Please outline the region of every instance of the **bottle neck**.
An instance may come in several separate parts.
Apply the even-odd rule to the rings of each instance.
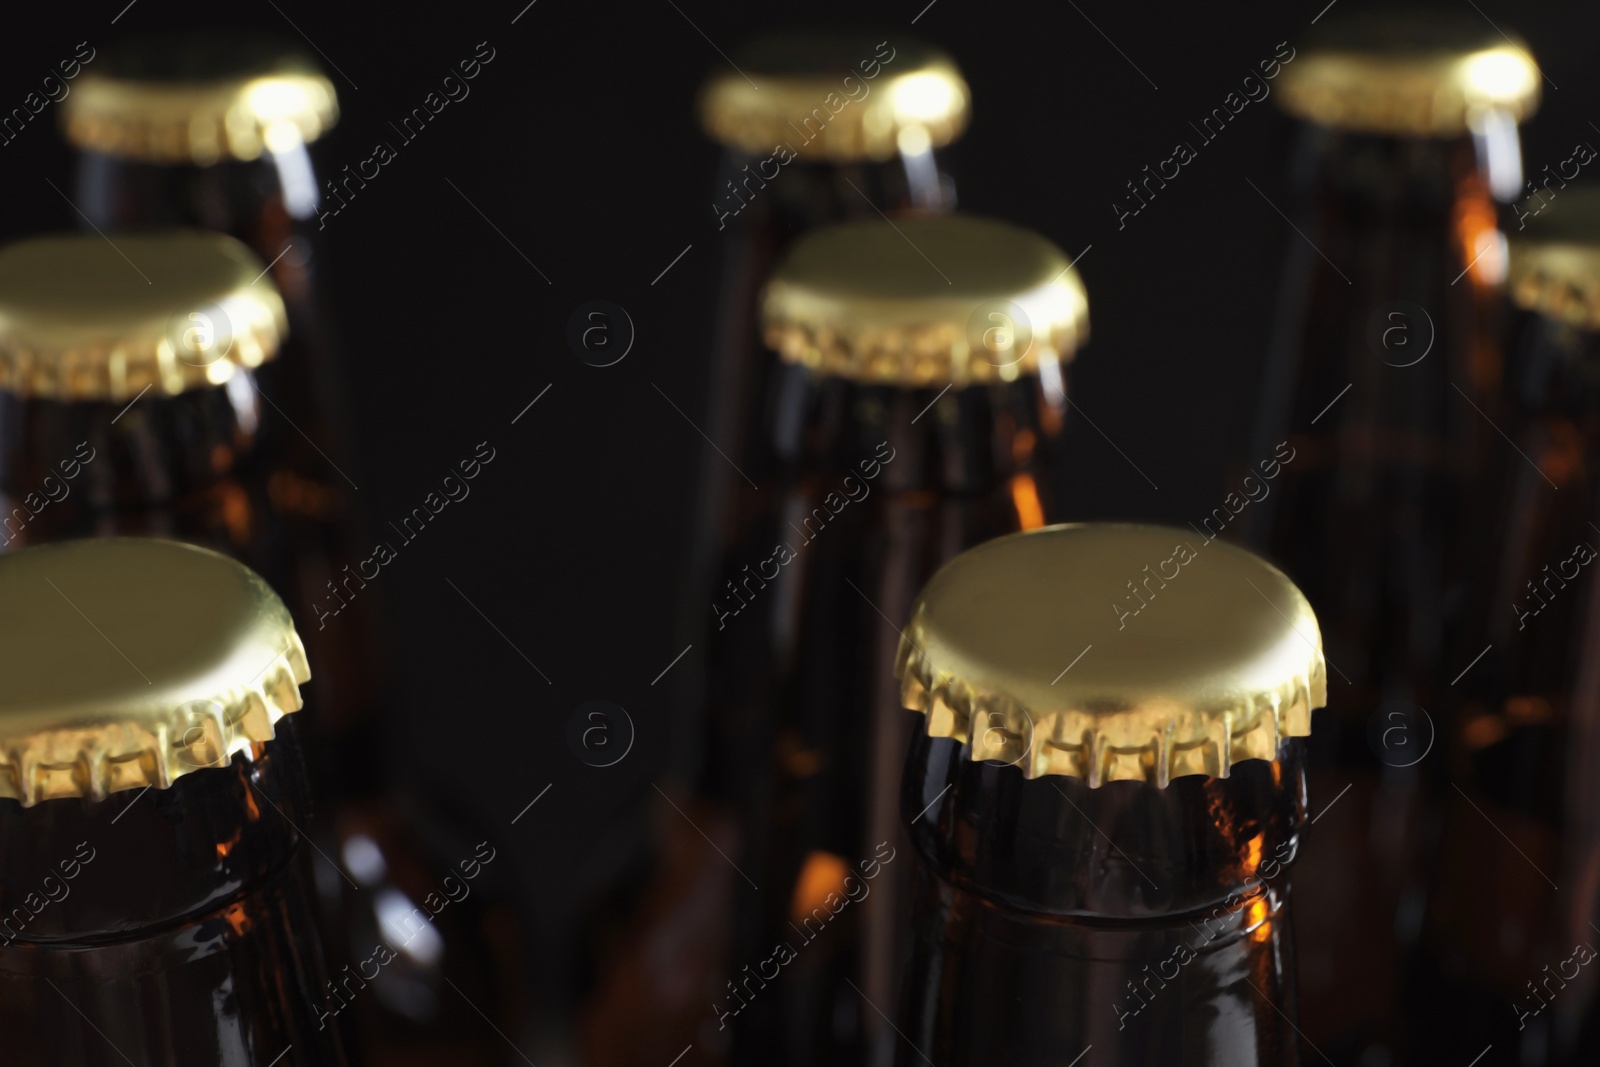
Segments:
[[[144,532],[195,540],[240,557],[262,510],[245,485],[254,466],[262,413],[253,373],[240,370],[226,385],[189,391],[173,397],[147,395],[128,402],[73,402],[22,398],[0,391],[0,550],[82,536]]]
[[[919,727],[908,756],[900,809],[926,873],[917,912],[917,945],[907,986],[908,1035],[940,1064],[1068,1062],[1088,1043],[1097,1044],[1096,1063],[1294,1063],[1292,967],[1283,928],[1288,869],[1298,849],[1306,802],[1301,742],[1287,738],[1274,761],[1248,760],[1233,765],[1229,777],[1183,776],[1163,788],[1139,782],[1112,782],[1092,790],[1082,779],[1052,776],[1027,781],[1016,767],[971,761],[958,741],[927,737]]]
[[[933,493],[943,496],[968,497],[1003,491],[1017,477],[1033,478],[1036,468],[1047,466],[1064,423],[1065,385],[1059,365],[1052,364],[1046,375],[1023,377],[1014,382],[949,389],[865,384],[845,378],[819,376],[801,366],[782,362],[777,368],[766,420],[769,457],[782,476],[846,475],[863,460],[874,456],[883,461],[883,486],[891,492]]]
[[[121,791],[102,801],[58,797],[25,807],[13,800],[0,800],[0,911],[0,952],[14,945],[82,949],[117,940],[143,936],[229,908],[272,880],[290,861],[299,846],[300,828],[311,816],[310,799],[292,715],[278,721],[275,737],[222,766],[198,768],[175,779],[170,787]],[[32,915],[16,910],[28,897],[66,881],[60,897]],[[208,728],[207,705],[195,703],[195,728]]]

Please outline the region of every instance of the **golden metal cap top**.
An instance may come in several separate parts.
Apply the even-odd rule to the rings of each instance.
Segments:
[[[1509,262],[1508,287],[1514,304],[1588,330],[1600,330],[1600,186],[1574,185],[1559,191],[1546,206],[1524,218],[1525,229],[1509,231]],[[1522,207],[1534,206],[1531,197]]]
[[[167,396],[228,381],[241,367],[254,368],[274,356],[288,327],[283,302],[259,258],[238,241],[220,234],[178,230],[145,234],[63,234],[23,241],[0,249],[0,388],[18,395],[73,401],[114,401],[136,397],[148,386]]]
[[[972,217],[944,216],[846,223],[814,231],[796,242],[768,285],[763,303],[766,341],[784,359],[827,375],[909,387],[1006,381],[1037,373],[1042,362],[1069,360],[1088,335],[1088,303],[1082,280],[1059,247],[1032,232],[1005,223]]]
[[[711,137],[730,147],[785,163],[791,157],[838,162],[889,159],[902,150],[912,154],[956,140],[966,126],[970,107],[968,86],[953,61],[940,51],[922,43],[897,39],[877,40],[865,35],[790,34],[760,38],[735,54],[732,69],[715,72],[702,87],[699,108],[703,126]]]
[[[190,771],[226,764],[234,754],[273,737],[276,720],[302,707],[298,686],[311,677],[304,652],[285,605],[260,577],[242,565],[215,552],[177,542],[130,538],[78,540],[0,555],[0,678],[0,794],[28,805],[59,797],[82,796],[100,800],[115,791],[146,787],[165,788]]]
[[[1232,763],[1251,758],[1275,759],[1280,737],[1309,735],[1311,710],[1326,703],[1326,673],[1318,624],[1305,597],[1283,573],[1245,550],[1183,530],[1120,523],[1051,526],[986,542],[956,557],[935,574],[919,595],[896,658],[905,707],[926,712],[928,733],[969,744],[971,759],[1012,762],[1029,778],[1052,774],[1083,777],[1092,788],[1113,780],[1141,780],[1165,787],[1170,778],[1191,773],[1226,777]]]
[[[1504,110],[1520,121],[1534,113],[1540,98],[1540,71],[1521,39],[1504,37],[1482,19],[1450,12],[1397,12],[1330,19],[1321,35],[1282,69],[1277,95],[1281,106],[1292,115],[1331,126],[1363,132],[1412,137],[1460,135],[1468,130],[1477,114],[1493,109]]]
[[[169,37],[132,40],[110,49],[85,70],[62,103],[62,119],[68,140],[77,147],[137,161],[161,164],[192,163],[206,166],[222,160],[254,160],[265,151],[283,152],[316,140],[335,124],[339,112],[334,86],[298,48],[259,34],[201,32]]]

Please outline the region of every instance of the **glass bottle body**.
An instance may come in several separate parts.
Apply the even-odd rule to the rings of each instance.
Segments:
[[[1600,1044],[1596,978],[1584,964],[1600,940],[1591,924],[1600,921],[1600,828],[1594,783],[1600,780],[1600,681],[1592,661],[1600,636],[1600,588],[1589,573],[1600,538],[1600,335],[1523,312],[1512,329],[1497,423],[1516,446],[1491,457],[1471,522],[1484,533],[1470,562],[1476,576],[1456,649],[1463,663],[1480,656],[1457,681],[1444,746],[1452,786],[1442,807],[1439,857],[1429,893],[1412,1008],[1418,1016],[1414,1055],[1494,1046],[1485,1063],[1589,1063]]]
[[[899,1016],[898,1065],[927,1062],[943,1067],[1004,1063],[1028,1067],[1071,1064],[1093,1046],[1087,1062],[1099,1064],[1296,1064],[1294,960],[1288,926],[1288,868],[1298,850],[1305,811],[1304,758],[1299,740],[1284,740],[1277,759],[1238,762],[1225,779],[1195,775],[1176,778],[1164,789],[1141,782],[1111,782],[1092,790],[1080,778],[1027,779],[1012,765],[972,761],[959,741],[926,737],[919,715],[900,800],[918,864],[914,941]]]
[[[339,1067],[348,1062],[344,1022],[328,1010],[340,982],[359,996],[360,978],[331,973],[323,959],[309,872],[297,825],[308,817],[308,793],[291,717],[279,722],[276,737],[222,767],[193,770],[164,789],[119,792],[102,801],[62,797],[24,808],[17,801],[0,799],[0,1018],[7,1032],[7,1062],[24,1067],[132,1062],[188,1067],[266,1067],[270,1064]]]
[[[732,984],[800,929],[812,933],[800,960],[745,1005],[721,988],[715,1003],[730,1013],[733,1058],[738,1063],[890,1063],[893,1030],[860,1000],[893,1003],[909,929],[910,870],[887,864],[869,887],[858,874],[882,850],[904,846],[897,816],[898,774],[909,740],[893,669],[899,631],[919,590],[941,565],[975,543],[1043,523],[1047,508],[1040,492],[1040,455],[1055,445],[1065,399],[1036,378],[956,390],[890,388],[815,376],[800,367],[781,366],[773,447],[783,464],[760,489],[738,488],[742,495],[772,494],[778,508],[738,530],[724,567],[724,585],[708,608],[719,621],[708,653],[714,674],[708,701],[711,747],[701,794],[735,818],[740,868],[763,889],[749,893],[736,881],[739,923],[732,940]]]
[[[1297,907],[1305,1035],[1336,1057],[1355,1059],[1376,1046],[1393,1054],[1403,1040],[1397,1007],[1420,912],[1431,803],[1423,783],[1432,730],[1440,728],[1454,638],[1470,573],[1464,564],[1473,536],[1467,521],[1472,492],[1496,436],[1487,419],[1500,370],[1495,317],[1505,259],[1481,148],[1472,138],[1406,139],[1306,127],[1293,172],[1301,235],[1292,235],[1254,448],[1262,456],[1284,441],[1289,451],[1278,486],[1257,512],[1251,542],[1295,579],[1316,610],[1330,666],[1331,706],[1320,714],[1309,756],[1312,791],[1321,796],[1349,795],[1307,839]]]
[[[879,163],[833,164],[793,161],[768,182],[750,176],[757,159],[730,149],[721,157],[713,202],[723,246],[708,382],[706,421],[708,435],[718,446],[702,455],[691,527],[684,615],[678,624],[688,643],[705,636],[705,619],[696,601],[722,580],[717,569],[728,546],[725,531],[740,519],[729,511],[741,503],[730,495],[741,471],[758,484],[777,461],[766,438],[778,361],[760,334],[760,300],[767,281],[793,240],[810,230],[848,220],[915,213],[944,213],[954,208],[954,185],[931,150]],[[706,669],[690,663],[677,681],[673,696],[684,726],[679,732],[674,762],[692,780],[702,759],[703,725],[696,712],[705,702]]]
[[[730,149],[720,160],[712,200],[722,254],[709,368],[706,430],[718,447],[704,451],[699,463],[678,626],[683,642],[706,650],[717,627],[709,605],[725,577],[720,571],[776,506],[771,492],[752,499],[742,490],[775,482],[784,466],[771,438],[781,385],[781,365],[760,334],[760,297],[771,273],[793,240],[810,229],[852,219],[951,209],[954,188],[931,149],[887,161],[838,164],[793,160],[767,181],[751,175],[758,159]],[[727,1046],[705,1005],[719,987],[729,948],[734,873],[717,852],[736,848],[740,816],[714,795],[724,742],[706,712],[711,671],[697,651],[673,669],[673,776],[689,794],[677,800],[693,827],[664,805],[654,813],[653,855],[637,865],[642,872],[586,918],[588,955],[601,961],[593,987],[583,992],[583,1041],[590,1060],[605,1067],[654,1062],[661,1034],[681,1035],[694,1044],[682,1067],[723,1061]]]

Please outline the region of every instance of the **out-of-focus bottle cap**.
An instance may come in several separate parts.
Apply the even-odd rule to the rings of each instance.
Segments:
[[[165,396],[225,382],[242,368],[254,368],[274,356],[287,329],[285,304],[258,257],[232,237],[198,231],[179,230],[140,234],[63,234],[27,240],[0,249],[0,388],[21,396],[77,401],[116,401],[140,396],[147,387]]]
[[[298,686],[311,677],[303,648],[283,601],[252,570],[216,552],[172,541],[118,538],[81,540],[30,548],[0,557],[0,678],[0,794],[28,805],[60,797],[103,799],[112,792],[146,787],[167,788],[183,774],[219,765],[273,737],[278,719],[302,707]]]
[[[186,34],[132,39],[106,48],[83,66],[62,104],[62,119],[68,140],[77,147],[136,161],[160,164],[192,163],[206,166],[224,160],[254,160],[265,151],[286,152],[316,140],[337,122],[338,106],[334,85],[300,49],[269,35],[231,31],[198,31]]]
[[[773,275],[763,300],[766,342],[785,359],[826,375],[908,387],[1009,381],[1039,372],[1041,364],[1067,362],[1088,336],[1088,305],[1083,283],[1061,248],[1028,230],[992,220],[958,216],[859,221],[819,229],[798,240]]]
[[[1116,523],[1051,526],[994,540],[966,551],[941,568],[921,591],[896,657],[904,706],[924,712],[929,735],[962,740],[973,759],[1015,764],[1028,778],[1056,774],[1085,778],[1091,787],[1118,780],[1138,780],[1164,787],[1172,777],[1190,774],[1224,776],[1241,759],[1276,759],[1280,738],[1310,734],[1310,711],[1326,703],[1326,671],[1318,624],[1305,597],[1282,572],[1243,549],[1184,530]]]
[[[1514,304],[1587,330],[1600,330],[1600,186],[1576,185],[1529,198],[1519,208],[1523,229],[1508,230],[1509,256],[1508,289]]]
[[[1402,137],[1456,136],[1471,130],[1478,116],[1491,111],[1506,112],[1519,121],[1531,116],[1539,103],[1541,74],[1525,44],[1468,13],[1400,11],[1329,16],[1317,36],[1282,66],[1277,85],[1279,105],[1292,115],[1337,128]]]
[[[941,51],[921,43],[902,39],[877,40],[867,35],[795,33],[762,37],[735,52],[727,69],[720,69],[702,86],[699,109],[703,126],[712,138],[748,154],[771,158],[779,168],[791,158],[839,162],[889,159],[903,150],[910,154],[949,143],[964,131],[969,111],[969,88],[953,61]]]

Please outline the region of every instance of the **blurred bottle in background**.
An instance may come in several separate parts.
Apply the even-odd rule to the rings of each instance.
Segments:
[[[762,433],[771,420],[776,361],[761,336],[760,297],[775,265],[795,239],[807,231],[847,219],[946,213],[954,207],[955,193],[940,150],[965,131],[970,91],[953,61],[935,48],[905,37],[794,32],[755,40],[734,54],[738,70],[720,71],[702,87],[699,110],[703,127],[723,148],[711,204],[722,252],[717,305],[713,313],[705,428],[718,448],[705,452],[698,477],[684,587],[689,592],[678,624],[685,642],[704,642],[708,622],[701,600],[722,580],[717,571],[724,550],[747,520],[730,494],[740,469],[759,483],[772,459]],[[705,689],[705,665],[698,655],[675,675],[676,767],[692,780],[699,762]]]
[[[0,550],[85,537],[150,534],[200,543],[244,561],[283,592],[308,636],[333,631],[346,619],[325,619],[293,594],[308,591],[300,543],[272,488],[281,466],[260,440],[271,413],[254,373],[279,358],[287,321],[283,302],[259,258],[231,237],[193,230],[132,233],[57,235],[19,242],[0,252]],[[475,839],[448,838],[455,852],[427,852],[436,842],[389,805],[370,766],[344,774],[338,760],[311,762],[326,814],[305,826],[327,862],[315,864],[335,962],[366,960],[381,941],[392,946],[398,961],[380,970],[371,995],[358,998],[353,1009],[377,1062],[401,1064],[448,1054],[463,1063],[498,1063],[510,1051],[477,1010],[492,1011],[505,1027],[516,1014],[515,927],[478,891],[497,876]],[[382,716],[372,709],[360,719],[364,732],[313,726],[306,731],[308,749],[334,733],[368,765],[386,758]],[[336,592],[320,590],[325,605],[365,595],[353,570],[367,553],[351,553]],[[341,694],[307,685],[308,725]],[[337,649],[310,639],[307,652],[335,659]]]
[[[1423,762],[1441,722],[1443,691],[1461,665],[1447,658],[1449,624],[1462,610],[1465,546],[1484,536],[1465,525],[1468,497],[1489,452],[1504,446],[1489,420],[1501,372],[1496,323],[1506,258],[1494,202],[1514,198],[1523,186],[1517,125],[1538,103],[1539,73],[1524,49],[1469,13],[1379,14],[1341,20],[1335,11],[1280,72],[1277,100],[1304,124],[1291,169],[1289,213],[1294,220],[1251,457],[1275,456],[1283,465],[1276,489],[1251,511],[1250,539],[1299,583],[1321,619],[1333,690],[1327,724],[1309,750],[1312,792],[1329,800],[1328,819],[1309,834],[1295,885],[1306,1039],[1340,1062],[1392,1055],[1399,1040],[1402,957],[1419,930],[1429,823],[1418,782],[1441,769]]]
[[[256,574],[219,554],[168,541],[117,538],[35,548],[0,557],[0,674],[6,678],[0,705],[0,1025],[5,1026],[5,1063],[19,1067],[129,1063],[192,1067],[341,1067],[349,1061],[337,1004],[371,995],[360,977],[331,969],[323,959],[301,826],[310,814],[307,783],[294,728],[308,664],[285,605]]]
[[[1428,900],[1422,964],[1411,992],[1416,1062],[1488,1051],[1483,1064],[1539,1065],[1593,1063],[1600,1052],[1595,969],[1584,965],[1600,941],[1600,797],[1600,673],[1600,587],[1588,566],[1600,551],[1600,342],[1600,188],[1575,186],[1546,192],[1545,206],[1510,234],[1510,293],[1515,307],[1496,422],[1512,444],[1491,454],[1468,526],[1478,535],[1470,565],[1474,579],[1456,652],[1466,669],[1452,688],[1450,730],[1445,742],[1452,788],[1445,799],[1441,860]]]
[[[680,1005],[672,1026],[705,1057],[729,1052],[741,1064],[890,1063],[893,1029],[861,999],[892,1003],[904,948],[909,869],[891,868],[779,980],[743,1008],[731,993],[781,936],[830,916],[855,865],[898,843],[896,781],[908,740],[892,677],[894,645],[916,589],[939,564],[969,544],[1045,521],[1039,467],[1059,437],[1065,405],[1063,366],[1087,335],[1087,305],[1080,279],[1058,247],[1025,230],[988,220],[949,217],[845,223],[803,237],[776,270],[763,307],[768,342],[776,356],[760,480],[738,478],[728,508],[740,518],[722,552],[722,584],[700,603],[711,625],[704,756],[687,811],[723,854],[704,849],[690,901],[653,900],[644,936],[623,939],[623,967],[660,984],[651,996]],[[674,966],[646,970],[652,945],[679,944]],[[665,931],[682,932],[697,906],[705,935],[685,947]]]
[[[915,939],[899,1014],[895,1064],[949,1067],[1104,1065],[1297,1065],[1295,972],[1287,882],[1307,814],[1302,738],[1328,690],[1316,619],[1306,599],[1282,573],[1246,551],[1178,529],[1110,523],[1048,527],[979,545],[947,564],[922,589],[898,650],[904,704],[921,714],[905,768],[900,810],[917,852],[892,864],[916,863]]]
[[[706,217],[719,244],[718,295],[712,314],[704,427],[715,448],[706,450],[696,477],[677,626],[682,645],[695,647],[667,680],[672,710],[671,776],[683,790],[703,774],[707,667],[703,657],[713,620],[705,605],[718,588],[727,547],[752,521],[732,491],[740,470],[759,482],[772,461],[763,434],[773,402],[775,356],[764,346],[759,315],[760,296],[777,260],[800,233],[844,219],[946,213],[956,199],[942,150],[964,131],[969,109],[969,89],[953,61],[937,49],[892,31],[882,33],[794,31],[761,37],[732,52],[733,68],[711,75],[702,88],[698,109],[703,128],[723,147]],[[723,813],[686,808],[691,824],[652,793],[653,812],[635,840],[614,842],[604,860],[614,891],[597,901],[587,922],[592,958],[612,956],[630,936],[627,918],[650,900],[700,898],[701,923],[689,923],[671,945],[711,952],[702,923],[718,924],[701,880],[731,831]],[[664,963],[653,984],[680,985]],[[658,947],[650,954],[658,960],[678,955],[679,948]],[[700,1013],[673,994],[679,1012]],[[615,984],[601,975],[584,984]]]

